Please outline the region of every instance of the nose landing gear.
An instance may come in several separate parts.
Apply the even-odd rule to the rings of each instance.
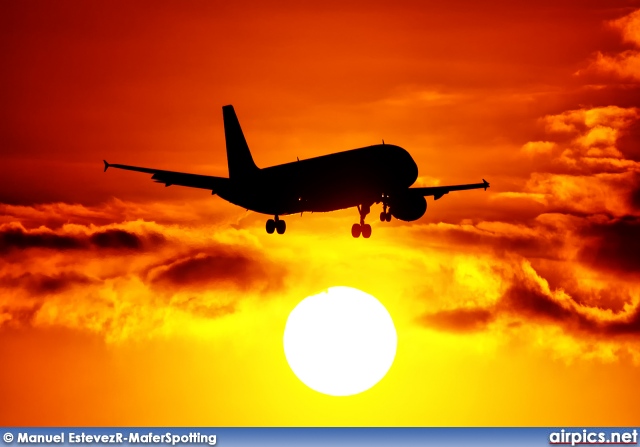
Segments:
[[[388,206],[386,202],[387,201],[383,202],[383,210],[380,214],[380,221],[383,222],[390,222],[391,220],[391,213],[387,211]]]

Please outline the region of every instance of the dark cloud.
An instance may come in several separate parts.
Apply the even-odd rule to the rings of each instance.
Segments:
[[[0,232],[0,253],[13,249],[44,248],[58,250],[66,250],[83,248],[87,246],[86,241],[73,236],[61,235],[51,232],[39,231],[28,231],[21,227],[5,227]]]
[[[456,332],[468,332],[482,330],[494,319],[494,315],[491,310],[480,308],[460,308],[456,309],[440,311],[422,316],[420,320],[422,324],[431,328],[447,331]]]
[[[99,281],[81,274],[73,272],[65,272],[55,275],[50,275],[26,273],[19,276],[4,276],[0,277],[0,288],[13,289],[24,289],[32,295],[41,295],[58,293],[66,290],[75,285],[86,285],[98,283]]]
[[[126,231],[114,229],[104,231],[95,233],[89,237],[90,242],[95,246],[100,248],[131,249],[140,249],[142,246],[141,238],[135,234]]]
[[[607,334],[614,335],[640,335],[640,306],[631,314],[629,318],[623,321],[617,322],[612,322],[604,325],[603,329]]]
[[[203,253],[193,254],[185,257],[173,258],[166,261],[160,266],[156,266],[148,271],[152,284],[160,286],[168,286],[172,288],[185,288],[194,289],[211,286],[222,283],[233,286],[238,289],[243,290],[255,288],[266,290],[281,289],[286,272],[284,268],[257,254],[232,253],[230,248],[223,248]]]
[[[640,211],[640,186],[637,186],[632,192],[630,197],[632,205],[636,210]]]
[[[551,297],[542,292],[539,288],[527,283],[516,283],[509,288],[503,295],[496,305],[495,311],[515,315],[529,319],[536,319],[557,322],[561,321],[568,322],[574,318],[576,314],[570,310],[564,307]]]
[[[631,206],[640,214],[640,173],[636,173],[634,180],[635,180],[629,197]]]
[[[593,223],[581,231],[585,242],[579,253],[579,260],[604,270],[615,271],[622,271],[635,274],[640,273],[640,217],[626,216],[619,219],[615,219],[604,223]]]
[[[95,232],[89,235],[79,234],[70,235],[43,228],[28,230],[21,226],[13,224],[0,228],[0,253],[5,253],[14,250],[23,250],[31,248],[39,248],[56,250],[99,249],[134,250],[140,250],[157,246],[165,242],[165,237],[158,233],[139,235],[133,232],[117,229],[109,229]]]
[[[636,161],[640,161],[640,120],[638,120],[629,125],[617,140],[616,144],[617,148],[621,151],[625,158]],[[640,101],[640,96],[636,90],[635,95],[635,100]],[[640,103],[636,101],[636,105]]]

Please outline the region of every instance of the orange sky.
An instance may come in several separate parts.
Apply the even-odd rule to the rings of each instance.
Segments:
[[[640,370],[640,1],[461,2],[325,2],[313,7],[291,2],[188,2],[6,2],[0,5],[2,107],[0,125],[0,348],[0,425],[388,425],[639,425],[637,380]],[[384,141],[405,147],[415,157],[423,185],[491,181],[490,190],[452,193],[433,203],[419,222],[381,224],[372,210],[373,237],[367,240],[350,237],[357,210],[289,217],[285,236],[266,235],[263,216],[241,210],[204,191],[157,185],[142,173],[102,171],[102,160],[222,176],[227,174],[221,106],[233,103],[258,166],[262,167]],[[285,360],[281,337],[288,313],[305,297],[337,284],[356,287],[377,297],[389,310],[398,331],[397,359],[386,377],[372,389],[355,397],[331,397],[312,391],[295,378]]]

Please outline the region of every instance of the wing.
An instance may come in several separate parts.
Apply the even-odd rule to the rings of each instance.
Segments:
[[[483,179],[483,183],[470,184],[460,185],[442,186],[430,187],[423,187],[411,188],[408,190],[418,192],[424,196],[434,196],[434,200],[440,199],[443,195],[447,194],[452,191],[466,190],[477,189],[482,189],[486,190],[490,185],[487,181]]]
[[[167,186],[176,185],[210,190],[215,194],[217,190],[230,180],[226,178],[178,172],[141,167],[118,164],[111,164],[104,160],[104,173],[110,167],[120,169],[153,174],[151,178],[156,182],[163,183]]]

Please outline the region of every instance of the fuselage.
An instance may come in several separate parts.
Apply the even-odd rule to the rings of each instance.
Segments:
[[[217,192],[220,197],[238,206],[261,213],[272,215],[284,215],[305,212],[325,212],[379,202],[383,194],[388,194],[409,188],[416,180],[418,175],[418,168],[411,156],[406,150],[398,146],[389,144],[376,145],[260,169],[242,178],[232,178],[221,188]]]

